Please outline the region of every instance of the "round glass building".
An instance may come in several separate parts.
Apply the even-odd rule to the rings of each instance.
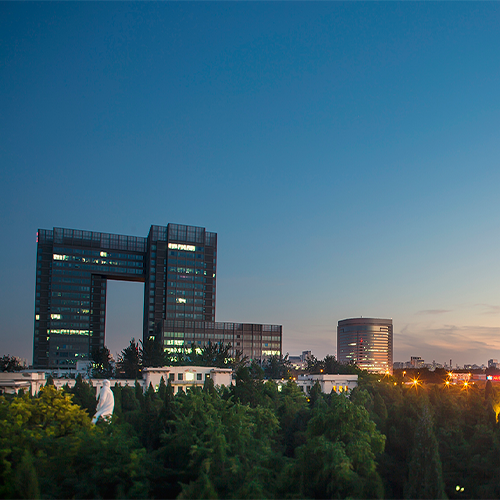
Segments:
[[[349,363],[353,362],[361,368],[374,373],[392,373],[393,369],[393,330],[392,319],[364,318],[352,318],[339,321],[337,331],[337,358],[340,363]]]

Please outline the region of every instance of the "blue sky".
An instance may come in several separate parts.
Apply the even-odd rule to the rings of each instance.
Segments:
[[[500,246],[500,93],[500,4],[484,2],[417,2],[97,3],[1,3],[0,8],[0,195],[2,244],[0,248],[0,352],[32,358],[36,233],[38,228],[64,227],[146,236],[151,224],[177,223],[203,226],[218,233],[217,321],[283,323],[283,350],[293,355],[309,349],[319,357],[336,353],[336,324],[339,319],[361,316],[394,318],[394,360],[420,356],[428,361],[481,364],[500,356],[499,250]],[[107,343],[114,354],[142,334],[142,284],[111,283],[108,299]]]

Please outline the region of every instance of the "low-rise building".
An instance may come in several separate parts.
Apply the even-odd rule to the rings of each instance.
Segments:
[[[313,385],[318,382],[323,393],[328,394],[332,392],[341,393],[345,393],[347,394],[358,385],[358,375],[346,374],[347,375],[335,374],[307,374],[305,375],[299,375],[296,381],[297,384],[306,394],[309,393]]]
[[[229,368],[221,368],[194,366],[171,366],[159,368],[145,368],[143,371],[143,386],[145,391],[151,384],[155,391],[158,389],[162,376],[166,383],[170,381],[175,395],[181,388],[185,391],[189,387],[203,387],[206,379],[208,378],[212,379],[216,387],[230,386],[232,382],[232,376],[233,370]]]
[[[30,393],[33,397],[46,382],[44,371],[39,371],[25,370],[18,372],[4,372],[0,373],[0,393],[7,394],[16,394],[22,389]]]
[[[181,388],[185,391],[192,387],[203,387],[207,378],[212,379],[216,387],[231,386],[233,369],[195,366],[170,366],[158,368],[144,368],[142,378],[137,380],[133,379],[110,379],[111,387],[117,386],[135,386],[136,382],[146,391],[150,384],[156,392],[161,382],[162,376],[166,384],[170,381],[175,395]],[[22,372],[16,372],[0,373],[0,392],[8,394],[14,394],[23,389],[35,395],[46,382],[46,371],[31,371],[27,370]],[[75,378],[54,378],[54,385],[58,390],[66,385],[71,388],[76,384]],[[98,394],[103,384],[103,379],[88,379]]]

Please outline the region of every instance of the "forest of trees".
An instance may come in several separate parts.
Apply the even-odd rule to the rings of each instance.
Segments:
[[[234,386],[216,389],[208,378],[203,389],[192,389],[173,395],[172,387],[162,382],[156,393],[151,386],[144,394],[140,386],[114,387],[115,409],[112,421],[91,425],[90,420],[96,408],[95,389],[79,377],[74,388],[57,391],[49,382],[35,398],[26,394],[0,397],[0,498],[447,498],[500,498],[500,429],[496,419],[499,406],[499,396],[490,382],[484,387],[446,387],[442,384],[411,387],[400,384],[390,377],[381,378],[360,372],[359,385],[350,395],[322,394],[317,384],[307,396],[291,380],[280,391],[275,383],[263,379],[264,371],[255,365],[238,367]]]

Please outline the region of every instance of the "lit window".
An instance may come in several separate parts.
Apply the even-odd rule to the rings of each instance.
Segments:
[[[186,374],[186,381],[193,381],[194,379],[194,374],[190,372],[189,372],[187,373]]]
[[[196,247],[195,246],[180,244],[173,243],[169,243],[168,246],[170,249],[175,250],[181,250],[194,252],[196,249]]]
[[[51,314],[51,319],[57,319],[57,320],[61,319],[61,315],[59,314]]]
[[[101,257],[107,257],[107,252],[101,251],[100,254]]]
[[[38,313],[35,317],[35,320],[39,321],[38,320],[40,319],[40,315]]]

